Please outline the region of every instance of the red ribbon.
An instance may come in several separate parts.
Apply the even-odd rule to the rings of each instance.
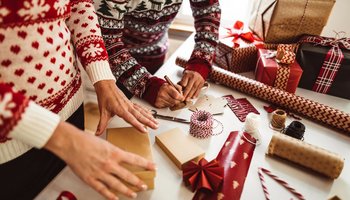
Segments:
[[[206,189],[210,191],[217,191],[219,187],[223,180],[224,168],[220,166],[216,160],[211,160],[213,161],[209,162],[205,159],[203,157],[198,163],[198,164],[192,161],[183,167],[183,179],[186,185],[190,187],[193,192],[197,190],[204,189]]]
[[[62,196],[63,197],[65,197],[69,200],[77,200],[77,199],[74,194],[68,191],[62,191],[59,196],[58,196],[56,200],[63,200]]]
[[[252,32],[243,32],[244,27],[244,23],[241,21],[236,21],[233,27],[234,28],[226,28],[227,30],[228,35],[224,36],[224,38],[233,37],[232,41],[233,43],[233,48],[237,48],[240,46],[239,41],[239,40],[243,39],[242,40],[248,43],[252,43],[256,41],[261,41],[260,39],[255,36],[254,35]],[[257,46],[257,47],[263,44],[260,43],[255,45]]]

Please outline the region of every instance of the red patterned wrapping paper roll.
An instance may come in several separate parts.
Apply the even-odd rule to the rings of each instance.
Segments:
[[[228,137],[220,151],[216,159],[220,166],[224,167],[224,178],[222,186],[219,188],[218,192],[214,192],[206,190],[198,190],[192,200],[227,200],[240,199],[247,174],[248,172],[255,148],[255,145],[251,144],[257,141],[247,133],[243,133],[235,131],[230,133]],[[244,134],[245,137],[242,137],[242,134]],[[252,143],[248,142],[251,141]]]
[[[348,136],[350,136],[350,114],[344,112],[326,105],[317,102],[312,100],[277,89],[254,80],[231,72],[225,70],[215,66],[212,66],[212,70],[210,76],[211,80],[232,88],[239,91],[256,97],[292,111],[300,114],[313,120],[327,125],[331,127],[347,133]],[[185,66],[187,60],[180,58],[176,58],[176,64],[180,66]]]

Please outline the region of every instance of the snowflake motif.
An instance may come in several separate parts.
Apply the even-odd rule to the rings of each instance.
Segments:
[[[201,56],[201,52],[200,51],[196,51],[195,53],[194,51],[194,55],[199,56]]]
[[[40,17],[44,17],[46,13],[50,8],[50,6],[44,2],[46,1],[44,0],[26,0],[28,1],[24,1],[23,5],[24,7],[17,12],[19,16],[23,17],[25,21],[26,20],[34,20],[39,18]]]
[[[5,17],[10,13],[8,9],[3,7],[4,8],[0,8],[0,23],[3,22],[3,18]]]
[[[54,6],[52,6],[56,9],[54,10],[57,10],[57,15],[62,15],[67,11],[68,7],[68,1],[66,0],[57,0],[54,4]]]
[[[100,44],[90,44],[86,47],[84,47],[83,51],[82,56],[87,57],[93,57],[101,55],[103,51],[103,49]]]
[[[6,93],[2,99],[0,95],[0,125],[3,125],[4,122],[3,119],[12,117],[12,113],[11,109],[15,107],[17,105],[13,102],[12,101],[12,94],[10,93]]]

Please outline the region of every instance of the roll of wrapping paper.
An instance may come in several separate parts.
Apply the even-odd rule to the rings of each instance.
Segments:
[[[317,102],[300,96],[295,95],[279,89],[277,89],[262,83],[254,80],[228,71],[212,65],[212,70],[210,76],[211,80],[227,86],[242,92],[256,97],[294,112],[298,113],[318,122],[320,122],[344,132],[350,137],[350,114],[344,112],[326,105]],[[176,58],[176,64],[185,68],[187,61],[181,58]]]
[[[337,178],[340,174],[343,168],[344,164],[344,160],[341,156],[321,148],[280,133],[275,133],[272,138],[269,145],[267,154],[280,157],[300,165],[313,170],[326,176],[333,179]]]

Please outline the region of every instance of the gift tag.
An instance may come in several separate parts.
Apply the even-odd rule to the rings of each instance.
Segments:
[[[189,111],[190,110],[194,112],[200,110],[204,110],[212,114],[213,115],[218,114],[222,114],[224,111],[224,107],[225,107],[227,103],[225,99],[221,97],[216,97],[209,95],[204,95],[200,97],[199,97],[195,103],[195,104],[189,107]]]
[[[255,109],[255,108],[246,98],[236,99],[231,95],[227,95],[223,97],[227,100],[228,104],[227,104],[230,108],[235,114],[240,121],[243,122],[245,121],[247,115],[251,112],[258,114],[260,113]]]

